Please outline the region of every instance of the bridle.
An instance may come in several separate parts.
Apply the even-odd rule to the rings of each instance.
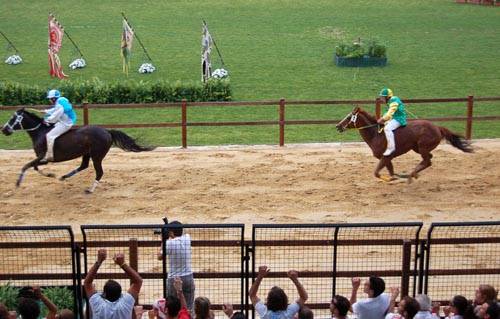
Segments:
[[[342,125],[342,130],[350,129],[348,127],[349,123],[353,123],[355,129],[361,130],[364,129],[377,126],[379,125],[378,123],[367,125],[359,127],[356,127],[357,120],[359,111],[354,112],[356,113],[351,112],[348,114],[346,116],[341,122],[342,124],[348,118],[350,117],[350,120],[344,125]]]
[[[11,132],[15,132],[20,130],[29,131],[33,131],[38,129],[41,125],[41,123],[40,123],[36,126],[32,128],[24,128],[22,124],[24,117],[21,112],[21,114],[19,114],[17,110],[14,115],[16,116],[16,118],[13,123],[14,124],[10,124],[10,120],[2,127],[4,128],[8,128]],[[18,124],[20,128],[21,129],[15,129],[15,128]]]

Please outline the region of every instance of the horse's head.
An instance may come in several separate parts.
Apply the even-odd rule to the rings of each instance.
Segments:
[[[35,129],[36,124],[34,120],[34,116],[23,108],[21,108],[15,112],[12,116],[4,125],[2,129],[2,133],[7,136],[12,134],[14,131],[23,130],[30,130]]]
[[[361,110],[359,106],[355,106],[352,111],[345,116],[344,119],[339,122],[336,126],[337,130],[341,133],[345,131],[346,129],[350,128],[354,128],[358,125],[356,123],[358,119],[358,114]]]

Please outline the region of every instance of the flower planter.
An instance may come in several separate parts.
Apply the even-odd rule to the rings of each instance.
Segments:
[[[360,67],[385,66],[387,63],[387,57],[379,58],[381,57],[371,57],[367,56],[356,58],[338,57],[340,56],[335,55],[334,58],[336,65],[340,67]]]

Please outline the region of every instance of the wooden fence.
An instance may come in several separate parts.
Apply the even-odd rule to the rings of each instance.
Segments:
[[[283,98],[279,100],[263,101],[206,102],[189,102],[185,100],[181,102],[171,103],[117,104],[88,104],[76,105],[75,108],[83,110],[83,125],[91,124],[109,128],[150,128],[173,127],[181,127],[181,144],[183,148],[187,148],[187,127],[240,126],[250,126],[273,125],[279,126],[279,146],[285,146],[285,125],[337,124],[341,119],[317,120],[286,120],[286,106],[293,105],[375,105],[377,119],[381,114],[382,101],[378,99],[372,100],[303,100],[287,101]],[[90,114],[92,109],[140,109],[144,108],[181,108],[181,122],[155,123],[115,124],[90,123]],[[278,106],[278,120],[242,121],[188,122],[187,113],[188,107],[256,107],[258,106]],[[425,118],[434,122],[456,121],[466,121],[464,136],[468,139],[472,139],[472,127],[473,121],[500,120],[500,115],[486,116],[474,116],[474,103],[500,101],[500,97],[479,97],[469,96],[465,98],[452,98],[406,99],[402,101],[407,104],[452,103],[463,102],[465,106],[465,116]],[[0,110],[15,110],[20,106],[0,106]],[[37,105],[32,108],[47,108],[47,106]]]

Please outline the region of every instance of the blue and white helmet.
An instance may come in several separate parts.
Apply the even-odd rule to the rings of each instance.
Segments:
[[[49,89],[47,96],[48,99],[54,98],[58,98],[62,96],[61,95],[59,91],[54,89],[50,90]]]

